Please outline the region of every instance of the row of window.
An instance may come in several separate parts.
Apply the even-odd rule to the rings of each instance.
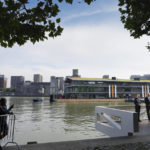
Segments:
[[[65,92],[76,92],[74,93],[79,92],[109,92],[109,90],[108,86],[107,88],[105,87],[69,87],[71,88],[67,88],[66,87]],[[119,88],[116,88],[117,92],[126,92],[124,93],[129,92],[142,92],[142,88],[140,87],[134,87],[136,88],[128,87],[123,87]],[[112,88],[111,91],[110,92],[112,92]],[[114,90],[113,91],[114,93]]]

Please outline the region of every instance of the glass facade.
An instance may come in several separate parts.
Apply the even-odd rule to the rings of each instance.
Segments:
[[[65,97],[68,98],[81,98],[85,99],[96,98],[118,98],[135,97],[137,93],[141,95],[141,97],[145,97],[150,90],[150,81],[144,82],[146,81],[127,81],[109,80],[93,80],[87,79],[89,80],[83,79],[81,81],[81,78],[77,79],[70,78],[66,78],[65,83],[65,91],[64,89]]]

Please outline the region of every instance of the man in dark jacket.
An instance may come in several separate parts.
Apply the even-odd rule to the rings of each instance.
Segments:
[[[5,98],[1,98],[0,101],[0,139],[4,138],[8,133],[7,117],[8,116],[2,116],[8,114],[13,114],[10,112],[11,110],[14,106],[15,105],[12,105],[8,108],[10,109],[7,109],[6,100]],[[2,150],[2,148],[0,145],[0,150]]]
[[[145,101],[144,99],[146,108],[148,118],[150,121],[150,113],[149,115],[150,111],[149,113],[150,107],[150,94],[148,93],[146,98],[145,96]]]
[[[141,95],[137,94],[135,100],[134,99],[135,108],[135,112],[137,112],[138,116],[138,122],[141,122],[140,117],[140,107],[141,109],[140,102],[140,98],[139,100],[140,96]]]

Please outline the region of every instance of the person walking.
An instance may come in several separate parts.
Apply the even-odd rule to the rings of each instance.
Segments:
[[[134,100],[135,108],[135,112],[137,112],[138,116],[138,122],[141,122],[140,117],[140,107],[141,109],[140,102],[140,98],[139,100],[140,96],[141,95],[137,94],[135,99]]]
[[[148,93],[144,100],[146,108],[147,115],[150,122],[150,93]]]

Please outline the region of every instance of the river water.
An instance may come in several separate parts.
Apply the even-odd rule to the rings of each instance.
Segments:
[[[7,102],[8,106],[12,104],[14,104],[15,105],[13,111],[16,116],[15,137],[15,141],[19,144],[25,144],[30,141],[36,141],[39,143],[53,142],[64,141],[76,140],[85,139],[99,138],[106,137],[103,133],[101,133],[95,129],[95,115],[94,117],[95,106],[113,106],[124,105],[124,103],[114,102],[116,103],[92,102],[62,102],[50,103],[48,98],[44,98],[44,100],[42,103],[38,103],[32,102],[33,98],[21,97],[7,97]]]

